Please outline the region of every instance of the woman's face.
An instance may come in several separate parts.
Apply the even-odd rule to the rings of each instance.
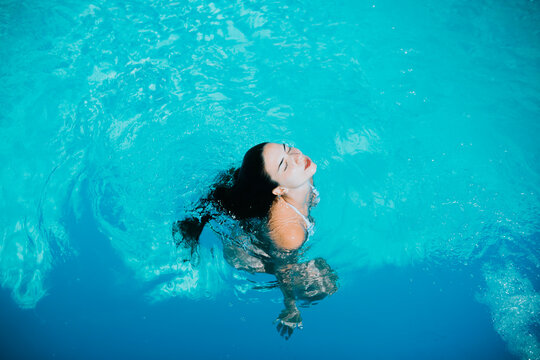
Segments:
[[[263,150],[264,166],[266,171],[274,181],[276,181],[280,186],[291,189],[299,187],[310,181],[315,173],[317,168],[316,164],[312,162],[310,158],[306,156],[298,149],[285,144],[269,143],[264,146]]]

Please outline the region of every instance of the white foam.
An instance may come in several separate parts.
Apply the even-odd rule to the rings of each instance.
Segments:
[[[492,317],[494,328],[508,345],[510,351],[517,355],[522,359],[540,359],[540,344],[533,331],[533,326],[538,323],[540,307],[540,296],[535,290],[529,279],[519,272],[513,263],[508,262],[503,266],[485,265],[483,271],[486,287],[482,293],[477,295],[477,300],[489,307]]]

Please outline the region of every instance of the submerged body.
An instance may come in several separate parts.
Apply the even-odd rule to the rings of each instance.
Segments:
[[[255,273],[268,273],[276,276],[277,283],[284,296],[285,308],[278,317],[278,331],[288,339],[294,329],[302,326],[300,313],[296,305],[296,300],[311,303],[337,291],[337,276],[324,260],[320,258],[304,262],[298,262],[301,256],[300,249],[314,231],[314,224],[309,212],[319,201],[319,194],[313,185],[313,177],[318,167],[298,149],[285,144],[263,143],[253,147],[246,153],[241,167],[225,173],[207,198],[202,199],[196,209],[200,215],[176,223],[173,227],[173,238],[181,232],[182,239],[175,238],[177,245],[181,244],[192,249],[192,256],[197,254],[198,238],[205,224],[212,219],[222,219],[224,211],[226,217],[234,219],[229,237],[223,233],[224,256],[228,263],[237,269]]]

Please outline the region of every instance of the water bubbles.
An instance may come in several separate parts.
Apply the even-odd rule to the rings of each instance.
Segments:
[[[486,265],[483,272],[486,283],[486,287],[483,293],[476,295],[479,301],[489,306],[492,316],[495,329],[507,343],[513,352],[523,357],[540,358],[540,344],[530,332],[536,322],[536,314],[540,309],[540,296],[535,290],[530,280],[519,272],[513,263],[508,262],[501,264]]]

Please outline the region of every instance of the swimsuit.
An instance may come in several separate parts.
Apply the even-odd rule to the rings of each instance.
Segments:
[[[314,222],[309,220],[309,218],[305,216],[293,205],[289,203],[283,199],[285,203],[297,213],[304,221],[306,225],[306,227],[305,228],[309,239],[309,236],[313,235],[314,231]],[[312,189],[312,198],[309,205],[309,208],[316,205],[319,201],[319,193],[315,187],[311,184],[310,185]]]

